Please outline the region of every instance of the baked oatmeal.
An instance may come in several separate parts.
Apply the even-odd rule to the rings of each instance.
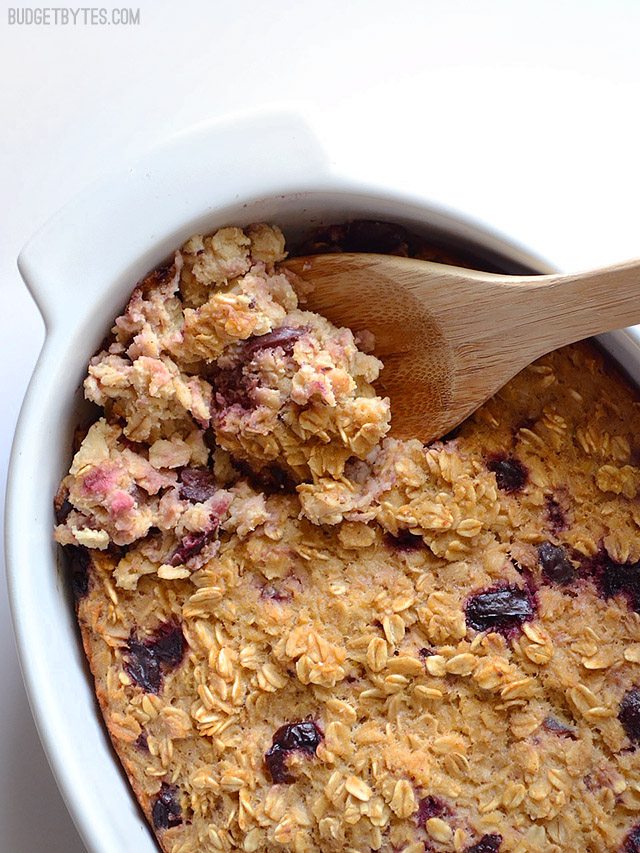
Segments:
[[[274,226],[256,225],[194,237],[137,287],[102,351],[90,363],[84,388],[101,413],[84,433],[56,499],[56,540],[66,547],[82,637],[109,734],[160,846],[167,853],[230,851],[371,851],[501,853],[508,851],[640,851],[640,478],[638,394],[588,342],[554,352],[527,368],[452,435],[429,446],[390,437],[391,407],[374,389],[381,368],[365,330],[338,329],[305,307],[309,286],[285,271],[285,239]],[[313,249],[353,248],[355,226],[325,232]],[[417,254],[408,237],[383,245],[392,230],[377,225],[381,250]]]

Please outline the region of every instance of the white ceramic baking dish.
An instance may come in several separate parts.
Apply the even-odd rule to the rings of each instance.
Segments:
[[[382,218],[409,226],[415,232],[475,250],[483,255],[501,259],[505,269],[551,271],[544,263],[508,240],[451,212],[374,185],[357,185],[333,169],[312,133],[298,116],[279,112],[239,118],[198,128],[156,149],[133,168],[96,185],[57,214],[28,244],[18,259],[20,270],[44,317],[47,335],[20,416],[11,459],[6,509],[6,534],[9,589],[19,654],[34,717],[55,776],[87,849],[96,853],[152,853],[156,848],[107,738],[95,702],[57,550],[52,540],[52,497],[69,461],[72,432],[83,408],[81,386],[88,358],[93,354],[136,281],[192,233],[223,225],[265,221],[279,223],[291,240],[312,227],[355,217]],[[637,329],[606,335],[602,341],[635,379],[640,380],[640,344]]]

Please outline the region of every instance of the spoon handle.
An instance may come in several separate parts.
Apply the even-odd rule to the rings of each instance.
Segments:
[[[570,274],[544,276],[539,285],[544,292],[542,309],[549,320],[557,318],[561,329],[566,329],[568,334],[584,337],[640,322],[640,260],[634,260],[597,270]]]
[[[518,351],[518,359],[524,364],[551,350],[587,337],[640,322],[640,259],[592,271],[540,276],[502,276],[478,274],[478,278],[486,282],[486,289],[479,286],[473,312],[466,319],[466,329],[462,330],[468,339],[487,340],[487,328],[503,352],[511,347],[505,336],[509,335]]]

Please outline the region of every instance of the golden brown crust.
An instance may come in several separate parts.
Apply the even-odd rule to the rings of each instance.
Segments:
[[[151,811],[151,799],[143,787],[139,782],[134,763],[130,760],[129,755],[124,743],[119,737],[117,731],[110,721],[109,712],[109,696],[101,681],[101,674],[97,666],[94,652],[94,648],[97,644],[97,638],[87,623],[78,615],[78,623],[84,651],[93,677],[93,684],[96,697],[112,746],[120,761],[139,804],[149,825],[153,827]],[[162,837],[156,835],[156,839],[164,852],[165,848],[162,842]],[[92,566],[89,571],[92,575],[95,570]]]
[[[165,560],[176,533],[155,533],[118,549],[107,525],[108,548],[92,551],[87,584],[78,583],[78,617],[98,699],[110,736],[145,813],[166,853],[221,851],[443,851],[552,851],[623,851],[640,809],[640,669],[640,469],[637,464],[640,404],[636,390],[587,342],[548,355],[524,371],[462,426],[456,437],[429,447],[386,439],[368,452],[344,457],[345,438],[320,460],[310,437],[289,475],[302,480],[294,491],[245,476],[226,454],[215,451],[216,504],[224,523],[193,557],[183,535],[177,559]],[[193,533],[210,498],[190,504],[179,496],[154,510],[160,520],[170,511]],[[85,467],[115,451],[103,432],[75,463],[70,495],[80,494]],[[186,443],[190,425],[176,442],[166,435],[150,456],[165,461],[203,451],[199,442]],[[235,253],[218,239],[216,254],[200,269],[243,269]],[[125,453],[116,490],[130,489],[126,476],[148,483],[149,471]],[[261,362],[262,377],[284,368],[270,390],[288,388],[292,366],[285,350],[281,363]],[[260,450],[250,448],[247,431],[228,450],[253,464]],[[209,485],[197,479],[186,486],[192,497],[206,497]],[[195,272],[188,280],[192,301],[206,298]],[[330,327],[317,324],[313,340],[338,341]],[[278,247],[266,231],[254,231],[256,245]],[[309,341],[295,353],[313,362],[316,344]],[[177,487],[160,464],[166,495]],[[246,239],[235,231],[227,237],[242,247]],[[282,731],[294,722],[308,728]]]

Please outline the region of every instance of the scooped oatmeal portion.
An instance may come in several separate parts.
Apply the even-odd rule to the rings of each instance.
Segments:
[[[138,284],[101,352],[89,364],[84,393],[101,411],[78,437],[72,464],[57,493],[55,538],[66,550],[80,627],[98,698],[112,741],[161,848],[169,853],[234,851],[461,853],[640,851],[640,398],[591,344],[581,343],[553,353],[524,370],[448,439],[430,445],[393,439],[390,403],[374,390],[381,369],[365,330],[338,329],[311,310],[310,287],[285,269],[285,239],[276,227],[261,224],[192,237],[173,258]],[[442,260],[442,255],[393,225],[352,222],[315,234],[311,251],[378,250]]]

